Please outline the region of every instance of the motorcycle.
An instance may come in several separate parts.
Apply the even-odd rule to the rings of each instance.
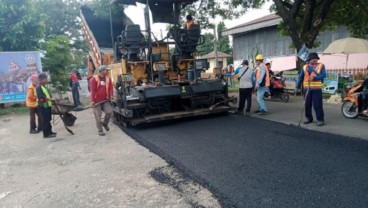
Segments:
[[[341,111],[345,118],[354,119],[358,117],[359,116],[368,117],[368,116],[363,114],[363,89],[364,85],[363,84],[359,84],[359,85],[350,89],[347,95],[343,100],[343,105],[342,103]]]
[[[271,81],[269,89],[270,89],[270,93],[266,92],[264,96],[267,98],[268,97],[270,97],[272,99],[280,99],[285,103],[289,101],[289,94],[285,87],[285,78],[282,77],[282,72],[279,73],[275,75],[273,74],[271,74],[270,81]]]

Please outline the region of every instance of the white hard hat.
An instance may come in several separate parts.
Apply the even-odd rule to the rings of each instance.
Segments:
[[[264,64],[271,64],[271,60],[269,59],[265,59],[264,62]]]

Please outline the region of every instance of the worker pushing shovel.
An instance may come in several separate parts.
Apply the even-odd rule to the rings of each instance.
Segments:
[[[300,87],[301,83],[303,83],[304,95],[304,106],[305,116],[306,120],[302,123],[309,124],[313,122],[312,105],[316,114],[317,122],[317,126],[324,126],[324,117],[323,104],[322,93],[323,81],[326,76],[326,68],[322,63],[318,63],[319,58],[317,53],[311,52],[308,57],[307,64],[303,66],[303,70],[300,72],[296,86],[297,91]],[[299,125],[300,127],[301,119],[300,118]]]

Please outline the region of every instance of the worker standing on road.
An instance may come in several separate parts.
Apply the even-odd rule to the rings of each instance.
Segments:
[[[50,92],[46,86],[48,82],[48,79],[46,73],[42,73],[38,75],[38,80],[41,84],[36,88],[36,92],[38,100],[38,109],[41,115],[43,133],[43,137],[46,138],[56,137],[56,133],[52,132],[51,119],[52,119],[51,112],[52,102],[56,101],[56,99],[51,97],[51,93]]]
[[[255,111],[255,113],[259,113],[259,115],[266,115],[269,113],[265,102],[264,97],[265,92],[269,91],[270,82],[270,78],[269,73],[264,63],[263,62],[264,58],[264,54],[258,54],[256,57],[256,63],[257,65],[255,79],[255,89],[257,92],[257,101],[259,105],[259,109]]]
[[[70,90],[72,91],[72,95],[75,108],[81,105],[80,100],[79,90],[81,90],[80,83],[79,85],[80,76],[78,76],[78,71],[74,69],[71,74],[70,77]]]
[[[235,87],[235,82],[232,76],[230,76],[229,79],[230,87],[233,88]],[[230,73],[234,73],[234,67],[231,65],[229,65],[227,70],[229,74]]]
[[[313,52],[309,54],[308,59],[308,64],[304,65],[303,70],[300,72],[296,86],[296,90],[300,88],[301,83],[303,82],[303,86],[305,99],[305,115],[306,119],[303,124],[308,124],[313,122],[312,105],[316,113],[317,122],[317,126],[324,126],[324,114],[322,98],[322,91],[323,81],[326,76],[326,71],[325,67],[322,63],[318,63],[319,57],[317,53]]]
[[[108,72],[108,67],[102,64],[99,68],[99,74],[93,77],[89,81],[90,89],[91,105],[93,106],[94,114],[99,135],[104,136],[105,134],[102,128],[103,126],[107,132],[109,129],[108,124],[112,115],[112,107],[110,101],[113,95],[113,86],[110,78],[107,76]],[[106,113],[102,122],[102,120],[102,112]]]
[[[247,106],[246,110],[245,115],[250,116],[250,112],[252,100],[252,93],[254,85],[254,73],[253,69],[249,67],[249,63],[248,60],[243,60],[241,66],[237,67],[235,71],[231,73],[227,73],[226,76],[230,77],[235,75],[238,77],[239,85],[239,105],[237,111],[239,114],[243,113],[244,108],[245,106],[245,102],[247,102]]]
[[[39,113],[38,108],[36,89],[38,82],[38,76],[37,74],[33,74],[31,77],[31,80],[32,82],[28,88],[27,92],[26,101],[26,105],[29,110],[30,114],[30,134],[35,134],[40,132],[41,130],[42,132],[42,122],[41,117]],[[38,127],[36,127],[36,116],[37,114],[38,122]]]

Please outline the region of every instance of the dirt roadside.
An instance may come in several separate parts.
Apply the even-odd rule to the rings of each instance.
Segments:
[[[110,124],[110,130],[105,137],[98,136],[95,127],[94,118],[90,109],[78,113],[76,124],[70,128],[76,133],[71,136],[60,122],[52,129],[58,133],[57,137],[52,139],[43,139],[42,134],[32,135],[28,134],[29,128],[28,115],[6,116],[0,117],[0,207],[35,207],[39,208],[78,207],[220,207],[219,203],[207,189],[183,177],[162,159],[137,143],[114,125]],[[161,181],[156,181],[154,175],[160,175]],[[162,184],[162,180],[171,182]]]

